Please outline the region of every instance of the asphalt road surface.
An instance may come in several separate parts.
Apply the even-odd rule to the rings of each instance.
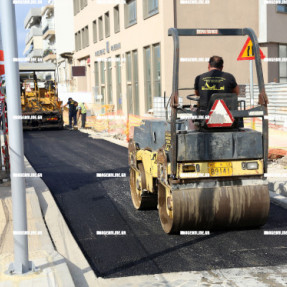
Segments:
[[[136,211],[132,204],[129,187],[129,175],[127,155],[127,149],[103,140],[90,138],[85,134],[75,131],[61,130],[63,131],[30,131],[24,133],[25,154],[36,171],[43,174],[43,179],[51,191],[74,236],[97,276],[110,278],[146,274],[155,274],[167,272],[211,270],[211,269],[268,266],[287,264],[287,235],[263,235],[264,231],[287,231],[287,210],[272,204],[268,221],[266,225],[260,229],[223,232],[214,232],[207,236],[192,236],[166,235],[161,227],[157,211]],[[97,173],[125,173],[127,177],[117,178],[97,177]],[[98,235],[98,231],[125,231],[127,235]]]

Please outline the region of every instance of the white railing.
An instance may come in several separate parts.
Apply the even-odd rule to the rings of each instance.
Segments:
[[[265,90],[269,100],[268,109],[269,122],[278,125],[282,126],[287,127],[287,83],[269,83],[265,85]],[[240,100],[245,100],[247,107],[251,106],[250,95],[250,86],[246,84],[246,93],[245,97],[243,96],[239,97]],[[258,85],[254,85],[254,105],[257,106],[258,100],[259,91],[258,89]]]

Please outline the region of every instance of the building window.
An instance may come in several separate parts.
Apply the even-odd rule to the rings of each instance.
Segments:
[[[109,37],[110,35],[110,19],[109,12],[108,12],[106,13],[105,14],[105,37]]]
[[[80,5],[79,0],[73,0],[74,8],[74,14],[75,16],[78,12],[79,14],[80,9]]]
[[[80,8],[81,10],[85,8],[83,7],[86,7],[88,4],[88,0],[78,0],[80,1],[79,6],[80,4]]]
[[[126,70],[127,76],[126,74],[127,82],[127,102],[128,114],[140,115],[139,114],[139,93],[138,72],[138,54],[137,50],[134,50],[134,51],[126,53]]]
[[[133,89],[132,88],[133,96],[133,114],[138,115],[140,114],[139,105],[139,92],[138,73],[138,54],[137,50],[136,50],[132,52],[132,75],[133,75],[132,79],[132,83]]]
[[[286,83],[287,81],[287,62],[281,61],[279,63],[279,82],[282,83]],[[279,58],[287,58],[287,45],[279,45]]]
[[[94,65],[95,71],[95,86],[98,87],[99,87],[100,83],[99,78],[99,63],[97,62],[94,63],[95,67]]]
[[[95,21],[97,20],[93,21],[93,42],[96,43],[97,41],[97,21]]]
[[[113,104],[112,93],[112,69],[111,58],[108,58],[107,65],[107,92],[108,100],[108,104]]]
[[[99,40],[103,40],[103,20],[102,16],[98,18],[99,30]]]
[[[83,49],[82,48],[81,33],[81,31],[78,31],[77,35],[78,49],[79,50]]]
[[[101,95],[100,86],[99,69],[99,63],[97,62],[94,63],[95,73],[95,92],[96,100],[100,100],[102,103],[102,98],[98,97]]]
[[[144,19],[145,19],[159,13],[158,0],[143,0],[143,7]]]
[[[88,47],[89,45],[89,29],[87,25],[84,29],[85,37],[85,43],[84,48]]]
[[[151,78],[151,51],[150,47],[146,47],[145,49],[144,47],[144,79],[145,93],[146,111],[149,111],[151,108],[152,110],[152,97]]]
[[[116,84],[117,101],[117,110],[122,110],[122,89],[121,70],[121,59],[120,55],[117,55],[116,58],[116,80],[117,86]]]
[[[126,72],[127,90],[127,108],[128,114],[132,114],[133,113],[132,100],[132,81],[131,83],[132,78],[132,74],[131,57],[131,53],[129,52],[127,53],[126,54]]]
[[[287,4],[277,4],[277,7],[276,5],[277,12],[286,13],[287,13]]]
[[[119,10],[119,6],[118,4],[115,8],[114,6],[114,33],[116,33],[120,31],[120,21]]]
[[[154,97],[160,97],[161,95],[161,56],[160,45],[158,44],[153,46],[153,93]]]
[[[75,37],[75,48],[77,52],[79,50],[77,38],[78,38],[78,34],[76,32]]]
[[[81,48],[83,49],[89,46],[89,30],[87,25],[86,27],[85,27],[81,30],[81,34],[80,39],[81,37],[80,41],[81,39]]]
[[[84,27],[81,31],[81,48],[84,49],[85,47],[85,29]]]
[[[133,25],[137,23],[137,9],[136,0],[129,0],[131,1],[126,1],[125,8],[125,26],[126,28]]]
[[[101,61],[101,92],[103,104],[105,101],[104,102],[105,97],[105,65],[104,61]]]
[[[160,97],[161,95],[161,59],[160,44],[156,44],[151,47],[149,46],[144,48],[144,74],[145,92],[146,110],[147,112],[151,109],[153,108],[153,98],[156,97]]]

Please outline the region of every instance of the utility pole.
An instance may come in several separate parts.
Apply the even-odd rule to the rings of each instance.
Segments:
[[[13,227],[14,249],[14,262],[10,264],[8,272],[11,274],[22,274],[28,272],[32,269],[32,263],[28,261],[28,250],[27,219],[26,199],[25,180],[23,176],[24,172],[24,161],[23,134],[22,121],[14,117],[22,114],[21,110],[20,93],[19,68],[18,62],[13,60],[18,58],[16,29],[15,8],[12,0],[1,0],[1,4],[2,34],[2,39],[4,51],[5,69],[6,88],[8,112],[9,138],[10,163],[11,167],[10,171],[12,195],[13,215]]]

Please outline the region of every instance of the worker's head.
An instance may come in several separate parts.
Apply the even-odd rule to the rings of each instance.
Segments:
[[[71,101],[73,99],[70,97],[69,96],[68,101]]]
[[[223,68],[223,58],[218,56],[212,56],[209,60],[208,70],[215,69],[217,69],[222,70]]]

